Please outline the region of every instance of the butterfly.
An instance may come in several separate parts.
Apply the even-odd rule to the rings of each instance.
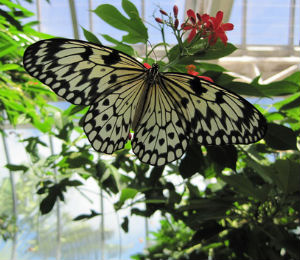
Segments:
[[[104,46],[79,40],[55,38],[36,42],[27,48],[24,54],[23,61],[24,67],[29,74],[48,86],[59,96],[73,104],[90,106],[85,116],[83,129],[93,148],[97,151],[110,154],[124,147],[129,138],[130,130],[135,131],[131,141],[133,153],[143,162],[155,166],[161,166],[176,160],[183,156],[190,141],[196,141],[202,145],[247,144],[255,142],[263,138],[266,131],[266,121],[262,114],[252,105],[242,97],[213,83],[189,74],[170,72],[159,72],[159,66],[155,64],[149,69],[132,57],[120,51]]]

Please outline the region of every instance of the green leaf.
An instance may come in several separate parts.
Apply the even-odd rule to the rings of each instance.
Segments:
[[[128,199],[133,199],[136,195],[138,192],[138,190],[131,188],[126,188],[122,189],[119,201],[119,203],[124,204],[124,202]]]
[[[138,192],[138,190],[131,188],[126,188],[122,189],[119,201],[114,205],[116,210],[120,209],[125,202],[125,201],[129,199],[133,199],[136,195]]]
[[[200,62],[198,63],[194,63],[195,66],[198,66],[197,70],[198,69],[200,69],[212,71],[223,72],[228,71],[225,68],[219,65],[211,63]]]
[[[274,183],[273,182],[273,172],[270,168],[270,167],[263,165],[257,162],[250,157],[248,155],[244,160],[247,166],[251,168],[265,181],[270,184]]]
[[[222,175],[220,178],[225,182],[231,186],[239,192],[243,193],[244,195],[252,197],[258,199],[263,202],[267,198],[267,194],[263,191],[260,190],[254,187],[251,181],[246,177],[242,175],[236,175],[226,176]]]
[[[281,189],[285,194],[292,193],[299,191],[300,183],[300,165],[290,160],[286,160],[278,159],[272,166],[275,172],[275,181],[276,183]]]
[[[293,82],[285,80],[273,82],[269,84],[265,85],[266,84],[259,84],[258,82],[258,78],[257,78],[253,80],[251,84],[257,87],[263,92],[265,96],[280,96],[293,94],[299,92],[300,88],[300,86],[297,84]]]
[[[83,110],[85,110],[89,109],[85,106],[79,105],[72,105],[68,107],[62,114],[65,116],[71,116],[78,113],[82,111],[82,113],[87,112]]]
[[[237,153],[237,151],[234,145],[229,145],[225,146],[208,146],[206,147],[207,151],[207,156],[210,160],[210,161],[214,163],[217,172],[221,172],[224,168],[230,168],[234,170],[235,172],[236,168],[236,163],[238,158]]]
[[[300,108],[300,93],[297,93],[293,95],[273,104],[274,107],[280,110],[287,110],[292,109],[296,107]]]
[[[231,43],[227,43],[227,45],[224,45],[222,41],[219,40],[215,45],[209,47],[206,51],[201,53],[197,53],[194,55],[195,59],[206,60],[218,59],[229,55],[234,52],[237,48],[232,44]]]
[[[263,88],[258,87],[254,85],[243,82],[232,81],[226,84],[226,83],[224,84],[221,80],[220,83],[221,84],[223,85],[221,86],[240,95],[252,96],[255,97],[265,97],[265,96]]]
[[[82,214],[74,218],[73,221],[86,220],[90,219],[96,216],[102,215],[102,214],[97,212],[93,210],[89,210],[92,212],[89,214]]]
[[[102,44],[98,38],[91,32],[82,27],[81,27],[83,31],[85,37],[88,42],[89,40],[89,42],[97,44],[102,45]]]
[[[284,79],[286,81],[294,82],[295,83],[299,85],[300,85],[300,71],[297,71],[295,72],[289,76]]]
[[[204,159],[201,148],[201,145],[194,143],[190,145],[189,145],[186,152],[185,156],[181,161],[179,167],[179,171],[182,177],[184,178],[188,178],[195,174],[195,173],[200,172],[205,169],[204,168]]]
[[[267,131],[266,135],[264,139],[269,146],[274,149],[279,150],[287,150],[292,149],[296,150],[297,148],[296,144],[297,142],[297,136],[295,132],[291,129],[285,126],[272,123],[268,123],[267,127]]]
[[[123,221],[121,225],[121,226],[125,233],[128,233],[128,226],[129,222],[128,217],[124,217],[123,220]]]
[[[47,196],[47,197],[43,199],[40,205],[40,210],[42,215],[49,213],[52,209],[53,208],[56,201],[56,197]]]
[[[132,3],[126,0],[123,0],[122,3],[123,8],[125,8],[129,15],[130,19],[129,19],[124,16],[113,6],[109,4],[104,4],[97,7],[94,11],[100,18],[112,26],[120,30],[128,32],[128,34],[123,37],[123,41],[132,44],[140,42],[144,43],[148,40],[148,36],[147,29],[138,15],[134,8]]]
[[[116,49],[125,53],[131,56],[134,56],[135,54],[134,49],[130,46],[115,39],[110,36],[105,34],[101,34],[102,37],[106,39],[106,40],[115,44],[114,49]]]
[[[23,165],[16,165],[12,164],[8,164],[4,166],[11,171],[23,171],[25,173],[28,169],[29,168]]]
[[[4,71],[15,70],[19,70],[20,68],[21,67],[17,64],[0,64],[0,71]]]

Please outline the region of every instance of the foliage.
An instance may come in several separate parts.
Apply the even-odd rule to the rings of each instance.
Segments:
[[[87,143],[81,127],[81,119],[87,108],[71,106],[64,111],[48,103],[56,98],[49,89],[26,74],[22,68],[21,61],[25,48],[33,41],[34,37],[46,38],[51,36],[39,33],[32,29],[33,23],[23,25],[20,19],[33,15],[19,5],[8,1],[0,0],[1,4],[6,6],[4,18],[0,20],[0,110],[6,115],[0,119],[2,125],[6,119],[11,125],[30,124],[42,133],[48,134],[59,145],[59,149],[46,158],[41,155],[41,147],[51,149],[51,143],[45,143],[38,135],[21,140],[30,158],[30,165],[6,165],[9,170],[27,175],[30,167],[38,179],[36,192],[41,198],[40,210],[43,215],[49,213],[58,200],[64,200],[64,193],[71,187],[79,189],[85,179],[94,178],[107,195],[119,194],[119,199],[115,204],[115,210],[121,210],[129,207],[132,214],[149,217],[157,211],[161,212],[163,217],[160,230],[153,234],[152,245],[143,254],[135,255],[133,259],[241,259],[299,259],[299,186],[299,135],[300,101],[299,97],[300,81],[300,72],[296,72],[283,80],[264,85],[259,84],[259,77],[248,84],[228,75],[225,68],[205,62],[231,54],[237,48],[233,45],[219,40],[211,46],[206,38],[196,38],[190,42],[182,40],[183,29],[175,27],[175,21],[157,23],[163,40],[149,49],[140,57],[145,63],[154,63],[153,54],[159,47],[165,49],[165,56],[157,62],[162,69],[187,73],[186,65],[194,64],[199,75],[209,77],[218,84],[236,93],[258,98],[260,103],[255,105],[265,116],[268,121],[268,131],[263,141],[255,144],[244,146],[203,147],[192,142],[183,159],[164,167],[152,167],[140,163],[128,149],[120,150],[110,157],[95,154]],[[115,28],[125,32],[121,42],[106,34],[101,36],[113,44],[115,48],[128,54],[138,56],[131,44],[148,42],[147,29],[141,19],[135,6],[129,0],[122,0],[122,7],[126,16],[110,4],[100,5],[94,10],[95,14]],[[178,44],[170,47],[165,41],[165,28],[168,24],[174,27]],[[84,29],[84,35],[88,41],[100,43],[96,35]],[[79,220],[101,215],[92,209],[90,214],[85,212],[75,219]],[[8,240],[10,228],[0,223],[2,237]],[[127,232],[130,218],[125,217],[121,227]],[[206,184],[204,189],[199,188],[200,181]],[[141,202],[146,205],[145,210],[138,207]],[[9,216],[1,216],[0,220],[10,220]]]

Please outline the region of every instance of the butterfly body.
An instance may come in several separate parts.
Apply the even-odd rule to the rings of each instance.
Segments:
[[[128,140],[130,129],[134,131],[132,142],[132,150],[142,162],[160,166],[180,158],[184,153],[190,140],[194,140],[205,145],[247,144],[258,141],[264,136],[266,129],[266,121],[259,111],[247,101],[241,97],[215,84],[185,73],[159,72],[158,64],[153,64],[152,68],[146,69],[143,64],[122,52],[104,46],[77,40],[61,39],[51,39],[38,42],[30,46],[24,54],[24,68],[32,75],[51,88],[55,93],[73,104],[90,106],[84,120],[84,130],[93,147],[97,151],[110,154],[117,150],[122,149]]]

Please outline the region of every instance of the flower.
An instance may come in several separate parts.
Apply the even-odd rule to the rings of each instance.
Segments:
[[[200,15],[199,13],[195,14],[196,13],[192,10],[190,8],[187,12],[188,20],[192,21],[190,22],[192,23],[183,23],[181,26],[183,30],[191,30],[187,40],[189,43],[193,40],[197,33],[198,32],[200,32],[202,37],[206,37],[206,31],[208,24],[210,16],[207,14]],[[198,22],[197,20],[198,17]]]
[[[211,30],[211,34],[208,37],[209,43],[210,45],[214,45],[216,42],[219,37],[226,46],[228,39],[225,32],[225,31],[229,31],[233,30],[234,27],[232,23],[222,23],[223,16],[223,12],[222,11],[218,11],[216,15],[216,17],[210,17],[210,22],[209,26]]]
[[[187,12],[188,18],[191,22],[192,23],[185,23],[181,25],[182,29],[185,30],[191,30],[190,35],[189,33],[188,39],[187,39],[189,43],[192,41],[195,36],[197,32],[198,26],[196,22],[196,16],[193,10],[189,9]]]
[[[208,38],[209,45],[214,45],[217,41],[219,37],[226,46],[228,39],[225,32],[228,31],[233,30],[234,27],[232,23],[222,23],[223,15],[222,11],[217,11],[216,17],[212,17],[207,14],[200,15],[199,13],[194,14],[196,13],[192,10],[190,8],[187,12],[188,20],[189,22],[183,23],[181,26],[182,29],[187,31],[191,30],[187,39],[189,43],[192,41],[197,34],[203,38]]]
[[[189,74],[195,76],[197,76],[202,79],[207,80],[205,81],[209,81],[213,83],[214,82],[210,77],[204,76],[198,76],[198,74],[200,73],[196,71],[195,72],[196,66],[192,64],[191,65],[187,65],[186,67],[188,75]]]
[[[191,64],[192,65],[187,65],[186,67],[188,75],[189,74],[195,76],[197,76],[199,73],[195,71],[196,67],[195,65]]]

